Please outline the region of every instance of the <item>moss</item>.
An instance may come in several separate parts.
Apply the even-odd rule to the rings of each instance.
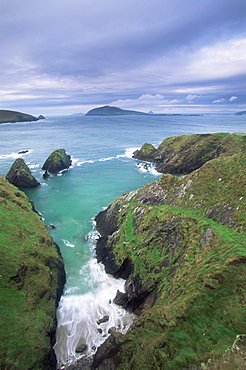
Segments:
[[[49,354],[51,350],[51,334],[54,330],[57,293],[59,282],[63,269],[63,263],[56,246],[50,237],[38,214],[33,212],[32,205],[28,198],[0,176],[0,185],[1,257],[0,266],[1,274],[0,281],[1,313],[0,336],[5,339],[0,343],[0,368],[23,369],[50,369]]]

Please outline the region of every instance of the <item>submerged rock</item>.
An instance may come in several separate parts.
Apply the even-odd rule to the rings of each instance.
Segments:
[[[6,176],[6,179],[12,184],[18,187],[19,188],[33,188],[39,186],[40,184],[34,177],[31,173],[31,172],[28,166],[27,166],[22,158],[19,158],[15,160],[15,161],[12,165]]]
[[[45,162],[42,167],[42,169],[46,171],[45,174],[48,172],[52,174],[56,174],[63,170],[68,169],[71,165],[72,164],[71,157],[70,155],[66,154],[65,149],[55,149],[50,155]]]

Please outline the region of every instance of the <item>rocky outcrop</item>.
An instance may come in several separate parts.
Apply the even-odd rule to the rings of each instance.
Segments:
[[[52,174],[56,174],[63,170],[68,169],[71,165],[72,164],[71,157],[70,155],[66,154],[65,149],[55,149],[50,155],[45,162],[42,167],[43,170],[48,172]]]
[[[52,349],[55,340],[56,320],[56,310],[65,282],[65,272],[62,258],[58,247],[51,238],[38,213],[34,211],[33,205],[24,193],[20,191],[6,180],[0,176],[0,212],[1,228],[0,293],[1,297],[0,308],[1,312],[0,323],[0,337],[5,339],[0,342],[0,369],[25,369],[56,370],[56,358]]]
[[[12,165],[6,176],[6,179],[12,184],[19,188],[33,188],[39,186],[40,184],[34,177],[31,172],[28,166],[27,166],[22,158],[19,158],[15,160],[15,161]]]
[[[188,174],[204,165],[209,160],[217,158],[222,154],[226,153],[229,155],[236,150],[237,152],[246,146],[246,135],[238,134],[219,133],[217,134],[202,134],[184,135],[167,138],[156,148],[150,144],[144,144],[141,149],[134,152],[133,158],[144,161],[155,162],[157,171],[164,173],[176,174],[177,175]]]
[[[246,205],[245,188],[246,162],[245,135],[241,134],[234,135],[224,134],[224,144],[216,151],[217,155],[189,174],[181,177],[164,175],[158,180],[139,189],[123,195],[116,200],[96,217],[98,229],[101,235],[96,248],[98,259],[107,265],[107,272],[120,276],[125,272],[125,293],[118,293],[114,301],[139,315],[138,319],[127,334],[120,339],[113,334],[98,351],[93,362],[92,369],[120,368],[149,369],[157,368],[176,369],[186,369],[201,368],[201,362],[206,363],[212,356],[221,357],[226,347],[232,346],[236,335],[244,333],[244,303],[246,299],[245,283],[246,277],[246,254],[245,250],[246,238],[246,224],[245,219]],[[207,140],[211,143],[212,137],[199,137],[203,142]],[[175,161],[179,163],[178,156]],[[175,139],[176,145],[179,140]]]

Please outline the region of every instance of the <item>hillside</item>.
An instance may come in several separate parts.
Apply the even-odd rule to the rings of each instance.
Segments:
[[[147,115],[147,113],[131,110],[125,110],[120,108],[109,106],[105,106],[101,107],[95,108],[86,113],[86,116],[105,116],[124,115]]]
[[[1,232],[0,239],[1,243],[0,276],[0,309],[1,313],[0,322],[0,369],[22,370],[35,369],[43,370],[56,369],[56,359],[51,349],[55,339],[56,319],[56,307],[62,292],[65,279],[65,273],[62,259],[58,248],[49,235],[39,215],[34,211],[32,203],[24,194],[6,180],[0,176],[0,210]]]
[[[101,236],[97,244],[97,258],[105,264],[108,273],[127,278],[125,286],[126,294],[119,293],[114,301],[141,316],[124,337],[114,332],[96,354],[92,368],[96,369],[106,365],[121,369],[201,369],[245,369],[244,351],[238,350],[230,359],[229,368],[222,359],[226,349],[232,347],[237,335],[246,333],[246,223],[245,219],[246,207],[245,187],[246,165],[245,134],[234,134],[234,139],[230,141],[226,151],[222,151],[218,157],[213,159],[208,158],[207,162],[185,176],[164,175],[157,181],[117,198],[107,209],[99,213],[96,218],[97,226]],[[197,136],[197,142],[193,144],[199,146],[201,137]],[[178,142],[173,138],[168,138],[169,142]],[[204,365],[212,358],[210,365]],[[175,159],[179,164],[179,155]]]
[[[23,113],[15,111],[5,110],[0,110],[0,124],[3,123],[23,122],[37,121],[39,119],[41,119],[28,114]]]

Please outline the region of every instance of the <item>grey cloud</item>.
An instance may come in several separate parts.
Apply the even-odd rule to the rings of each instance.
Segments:
[[[38,96],[48,96],[43,100],[46,106],[52,104],[70,104],[81,101],[98,103],[130,98],[136,99],[144,94],[169,94],[170,101],[191,96],[208,96],[199,92],[192,92],[192,87],[209,86],[218,88],[214,94],[210,94],[210,102],[219,99],[223,88],[228,88],[229,97],[238,95],[238,88],[243,86],[245,78],[241,79],[237,75],[232,78],[204,80],[202,75],[199,82],[185,81],[185,87],[191,89],[180,97],[175,91],[182,88],[182,81],[178,82],[173,78],[178,68],[182,73],[182,67],[189,64],[197,51],[203,47],[212,45],[216,42],[239,37],[246,37],[245,24],[246,5],[245,0],[203,0],[199,1],[195,0],[151,0],[144,1],[136,0],[69,0],[53,0],[48,3],[26,0],[11,0],[11,2],[0,0],[0,44],[1,48],[0,75],[3,92],[16,88],[16,96],[31,93],[34,99],[27,104],[39,104]],[[39,90],[37,84],[43,80],[51,82],[50,88],[42,85]],[[18,104],[27,102],[19,99]],[[164,65],[160,67],[163,58]],[[77,88],[72,88],[74,82]]]

